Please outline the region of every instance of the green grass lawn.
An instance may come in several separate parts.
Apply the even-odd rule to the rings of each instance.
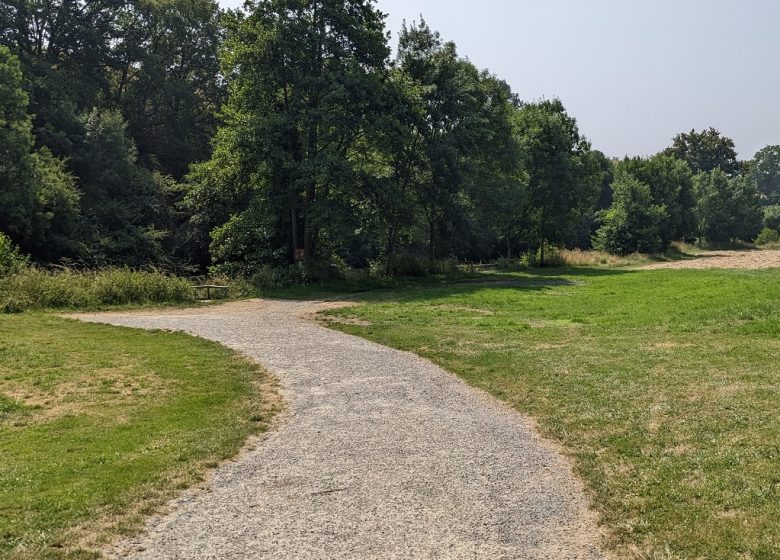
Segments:
[[[780,271],[574,270],[514,275],[515,283],[424,287],[368,295],[366,305],[331,312],[333,327],[424,356],[536,418],[544,434],[563,444],[572,456],[608,532],[609,545],[620,558],[675,559],[780,559]]]
[[[42,314],[0,315],[0,558],[16,559],[49,558],[94,558],[94,550],[114,535],[136,530],[146,516],[182,489],[202,479],[207,469],[238,452],[249,434],[264,430],[278,403],[271,380],[258,367],[221,346],[179,333],[149,332],[82,323]]]

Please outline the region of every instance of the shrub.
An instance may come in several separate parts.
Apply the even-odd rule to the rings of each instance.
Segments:
[[[780,205],[775,205],[769,206],[763,209],[764,214],[763,221],[763,225],[767,228],[775,230],[780,232]]]
[[[445,259],[428,263],[428,274],[441,275],[449,277],[455,277],[462,274],[457,261],[453,259]]]
[[[773,229],[767,227],[762,230],[756,238],[754,243],[757,245],[766,245],[776,243],[780,243],[780,234],[777,230]]]
[[[0,277],[15,273],[26,267],[28,263],[28,259],[20,253],[18,249],[11,241],[8,237],[0,232]]]
[[[429,275],[429,260],[403,253],[395,256],[392,261],[390,268],[391,276],[396,277],[423,277]]]

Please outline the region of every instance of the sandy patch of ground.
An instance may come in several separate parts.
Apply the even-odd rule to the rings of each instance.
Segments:
[[[755,269],[780,268],[780,250],[752,250],[748,251],[727,251],[705,252],[690,260],[660,263],[653,264],[642,267],[643,270],[654,269]]]

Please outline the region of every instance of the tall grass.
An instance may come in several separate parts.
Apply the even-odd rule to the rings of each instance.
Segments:
[[[149,272],[121,268],[92,271],[79,271],[68,269],[53,271],[32,267],[28,267],[18,272],[0,279],[0,311],[7,313],[33,309],[96,308],[107,306],[187,303],[195,301],[197,295],[191,283],[184,279],[170,276],[155,271]]]

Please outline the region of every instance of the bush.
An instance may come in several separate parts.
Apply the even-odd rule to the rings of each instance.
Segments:
[[[775,205],[769,206],[763,209],[764,214],[763,219],[763,223],[764,227],[777,231],[780,231],[780,205]]]
[[[766,245],[776,243],[780,243],[780,234],[777,230],[769,228],[764,228],[755,239],[755,245]]]
[[[191,283],[184,279],[173,277],[157,272],[145,272],[126,269],[112,269],[97,271],[76,271],[68,269],[57,271],[49,271],[34,267],[29,267],[7,277],[0,281],[0,308],[5,312],[18,312],[30,309],[85,308],[95,308],[112,305],[189,303],[195,301],[196,293]]]
[[[390,268],[391,277],[423,277],[429,275],[429,260],[404,253],[394,256]]]
[[[665,249],[662,233],[662,228],[668,217],[667,207],[654,204],[650,187],[628,174],[622,173],[613,184],[613,206],[603,213],[601,226],[594,237],[593,244],[595,249],[613,254],[626,255],[637,252],[646,253],[655,253]]]
[[[20,253],[18,249],[11,241],[8,237],[0,232],[0,277],[6,276],[18,272],[27,266],[29,260]]]

